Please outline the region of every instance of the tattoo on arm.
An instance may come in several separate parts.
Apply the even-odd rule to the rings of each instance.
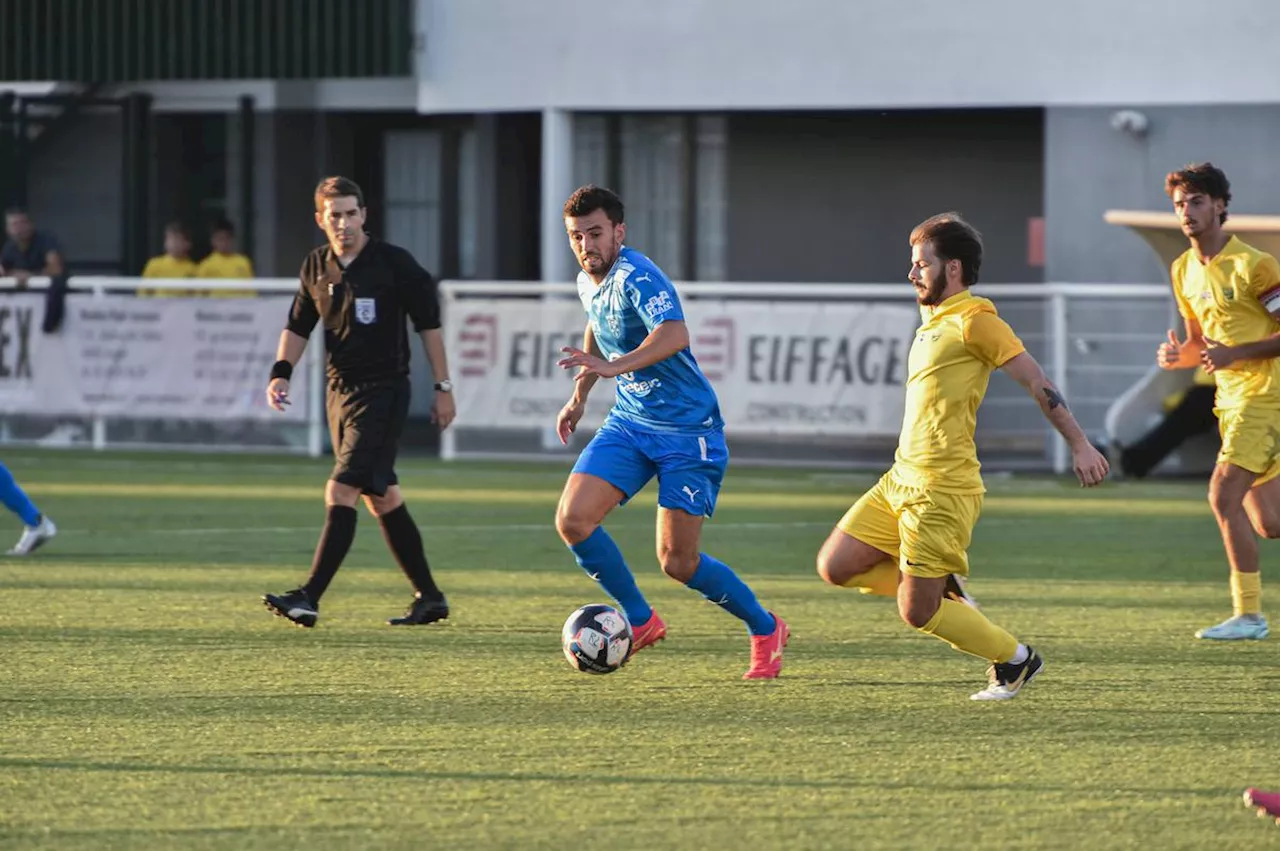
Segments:
[[[1058,407],[1068,408],[1064,398],[1056,389],[1051,386],[1044,387],[1044,395],[1048,405],[1048,410],[1051,411]]]

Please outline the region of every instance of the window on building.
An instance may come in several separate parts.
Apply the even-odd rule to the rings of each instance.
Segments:
[[[442,207],[443,195],[442,176],[443,134],[436,130],[390,131],[385,136],[385,231],[387,240],[408,250],[428,270],[440,270],[442,261]]]
[[[458,153],[458,248],[459,274],[465,278],[475,278],[478,273],[479,260],[478,255],[479,199],[480,191],[478,139],[476,128],[469,128],[460,133]]]
[[[674,279],[723,280],[726,268],[726,173],[727,131],[724,116],[676,114],[579,114],[574,121],[574,174],[577,185],[592,182],[616,189],[627,205],[628,243],[650,255]]]

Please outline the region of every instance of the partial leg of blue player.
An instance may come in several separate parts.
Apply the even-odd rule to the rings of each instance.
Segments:
[[[632,654],[665,638],[666,626],[641,593],[619,548],[601,524],[609,513],[622,502],[626,494],[611,483],[595,475],[575,472],[569,476],[557,508],[556,528],[581,568],[615,600],[631,624],[633,633]]]
[[[57,532],[56,526],[48,517],[42,514],[28,496],[17,483],[8,468],[0,463],[0,502],[20,519],[24,527],[20,540],[6,553],[11,556],[25,556],[30,554],[55,536]]]
[[[789,627],[783,620],[764,608],[748,585],[739,578],[729,566],[700,550],[700,532],[706,517],[659,505],[657,523],[657,556],[665,574],[703,595],[706,599],[744,622],[751,637],[751,664],[743,679],[775,679],[781,671],[783,650],[789,639]]]
[[[727,565],[699,551],[700,529],[705,518],[677,509],[660,508],[658,520],[658,558],[663,570],[669,576],[703,594],[709,600],[744,621],[752,637],[752,664],[745,679],[770,679],[777,676],[781,668],[782,649],[790,635],[786,624],[762,607],[751,590]],[[580,565],[621,606],[633,628],[633,654],[667,637],[666,623],[644,598],[618,547],[600,523],[627,495],[603,478],[583,473],[572,473],[567,482],[556,514],[557,529]]]

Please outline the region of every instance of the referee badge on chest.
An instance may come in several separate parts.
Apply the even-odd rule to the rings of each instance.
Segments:
[[[376,300],[373,298],[355,298],[355,317],[358,323],[368,325],[376,322]]]

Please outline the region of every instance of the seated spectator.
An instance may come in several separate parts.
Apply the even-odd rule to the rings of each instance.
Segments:
[[[254,275],[253,267],[249,258],[235,251],[235,227],[228,221],[224,219],[217,222],[211,230],[210,240],[212,248],[211,253],[200,262],[197,268],[196,276],[202,278],[233,279],[252,279]]]
[[[181,223],[172,222],[165,226],[164,247],[166,253],[149,259],[142,273],[142,278],[161,279],[175,279],[196,277],[197,264],[190,258],[191,242],[188,230]],[[198,295],[195,291],[185,289],[141,288],[137,291],[139,296],[188,297]]]
[[[4,276],[16,278],[18,288],[26,288],[31,277],[46,276],[54,279],[65,274],[65,265],[58,242],[51,233],[35,228],[27,211],[20,208],[7,209],[5,218],[7,239],[0,251],[0,266]]]
[[[253,266],[248,257],[235,251],[235,235],[234,226],[223,218],[214,225],[210,237],[212,252],[199,263],[196,276],[202,278],[229,279],[252,279],[254,275]],[[201,294],[212,297],[251,297],[257,295],[253,290],[220,289],[205,291]]]

